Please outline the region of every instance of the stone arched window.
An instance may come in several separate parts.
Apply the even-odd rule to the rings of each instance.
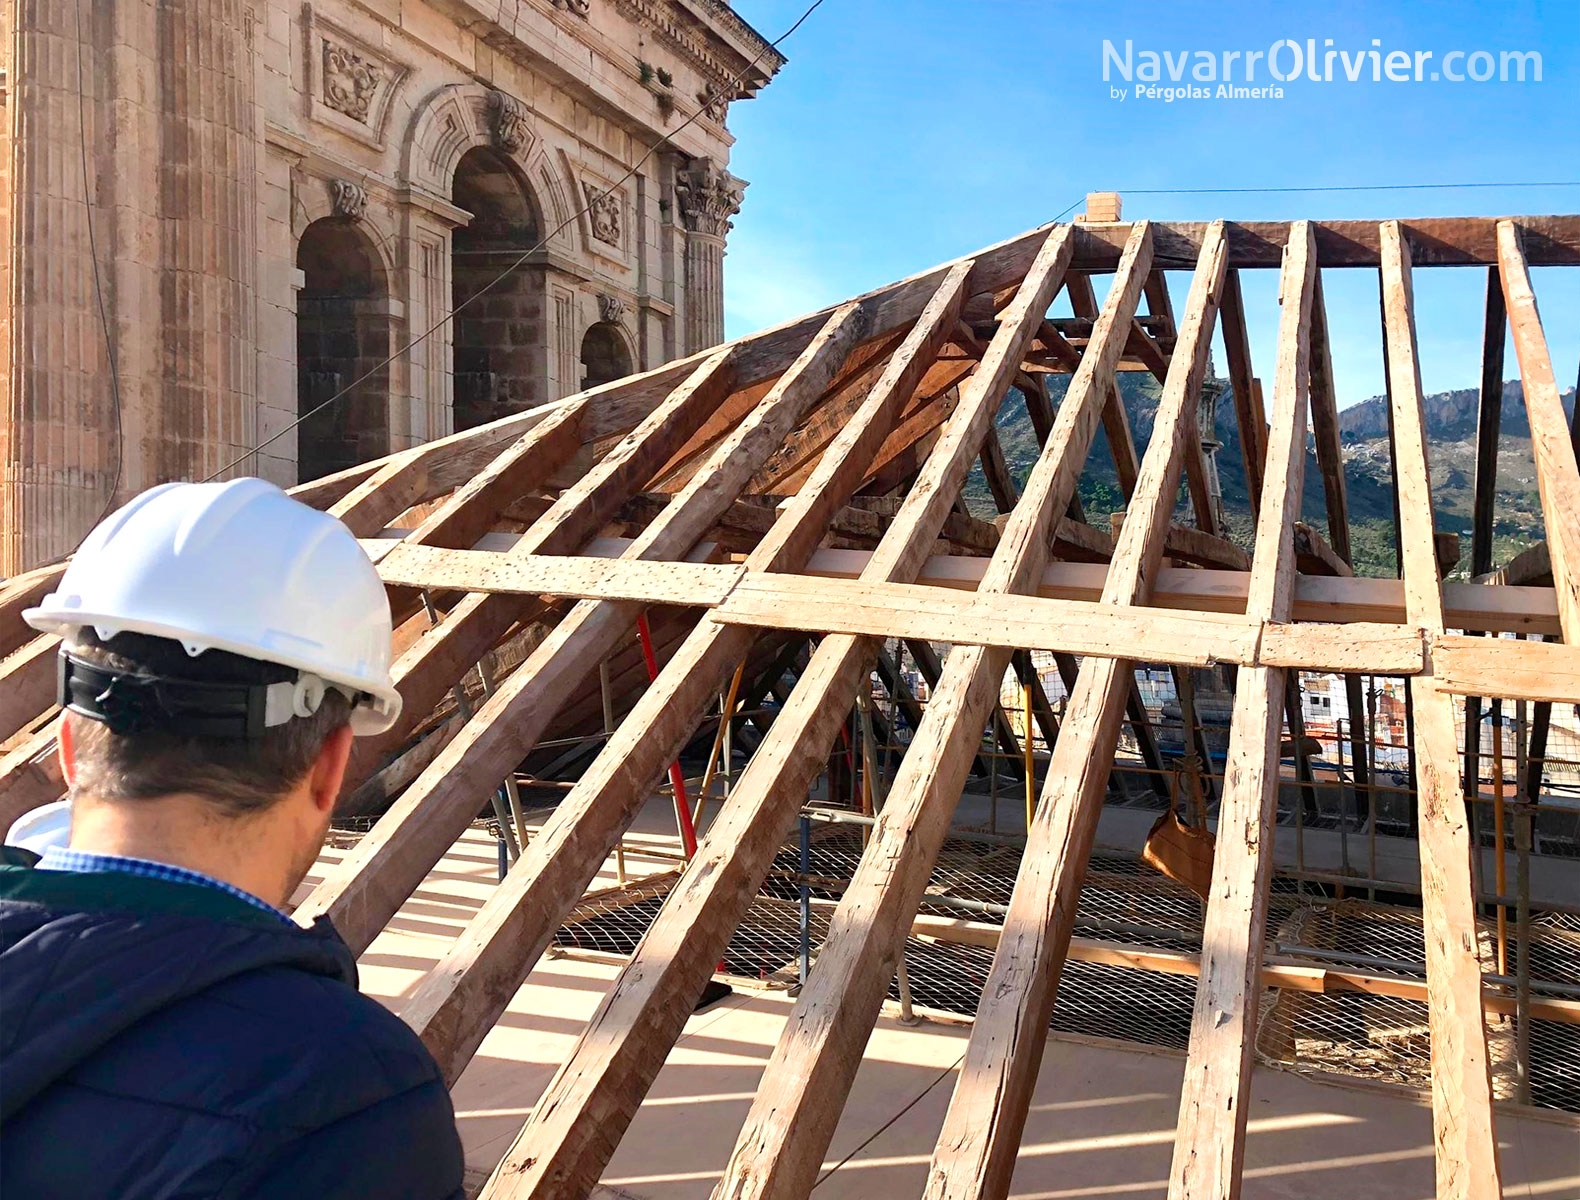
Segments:
[[[582,388],[586,389],[624,377],[632,373],[632,359],[624,338],[617,325],[611,322],[599,322],[589,327],[583,338],[580,357],[583,368]]]
[[[471,214],[471,222],[452,233],[453,301],[459,309],[453,324],[455,428],[462,429],[481,424],[544,401],[541,362],[546,352],[542,267],[514,264],[538,242],[541,225],[533,199],[514,162],[490,147],[475,147],[462,155],[453,177],[453,202]],[[490,288],[489,284],[508,270],[510,274]]]
[[[388,372],[382,361],[389,355],[388,287],[376,247],[356,222],[336,215],[310,223],[299,240],[296,262],[304,277],[297,308],[298,415],[305,417],[297,432],[299,479],[310,480],[389,453]],[[352,389],[312,416],[305,416],[348,388]]]

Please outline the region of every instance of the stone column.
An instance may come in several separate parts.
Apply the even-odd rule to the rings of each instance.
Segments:
[[[157,447],[149,445],[147,477],[126,481],[131,491],[167,479],[201,478],[222,466],[252,445],[255,394],[257,120],[252,49],[255,0],[188,0],[157,8],[160,139],[160,329],[163,341]]]
[[[698,158],[676,173],[676,188],[680,213],[687,232],[685,256],[685,296],[686,336],[685,353],[694,353],[723,341],[723,262],[726,238],[732,224],[730,218],[740,210],[746,184],[707,158]]]
[[[70,552],[107,505],[162,480],[202,477],[251,443],[255,389],[255,125],[251,39],[255,0],[190,0],[178,6],[143,2],[80,6],[65,2],[12,5],[8,163],[15,205],[9,251],[6,411],[0,479],[0,571],[7,574]],[[105,320],[101,320],[89,239],[89,201]],[[85,98],[78,104],[78,49]]]

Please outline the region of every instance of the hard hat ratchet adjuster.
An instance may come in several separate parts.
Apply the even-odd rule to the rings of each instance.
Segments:
[[[108,726],[117,736],[154,731],[172,735],[257,740],[268,729],[317,712],[327,687],[319,676],[304,671],[295,679],[272,683],[208,682],[107,669],[63,650],[58,658],[57,697],[63,707]]]

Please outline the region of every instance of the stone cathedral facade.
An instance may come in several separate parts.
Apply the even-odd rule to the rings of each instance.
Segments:
[[[723,339],[722,259],[745,184],[729,173],[728,107],[762,88],[785,61],[722,0],[5,0],[3,154],[4,304],[0,367],[5,383],[0,573],[9,574],[69,552],[110,502],[162,480],[202,478],[286,429],[235,469],[291,484],[659,364]],[[340,400],[291,430],[299,416],[349,387]],[[532,250],[501,284],[483,287]]]

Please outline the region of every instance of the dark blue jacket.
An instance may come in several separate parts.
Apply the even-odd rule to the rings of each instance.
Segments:
[[[71,874],[0,865],[0,1196],[7,1200],[171,1200],[178,1198],[449,1200],[462,1197],[462,1156],[451,1104],[437,1067],[412,1030],[357,990],[354,958],[326,921],[309,931],[295,928],[216,889],[113,873]]]

